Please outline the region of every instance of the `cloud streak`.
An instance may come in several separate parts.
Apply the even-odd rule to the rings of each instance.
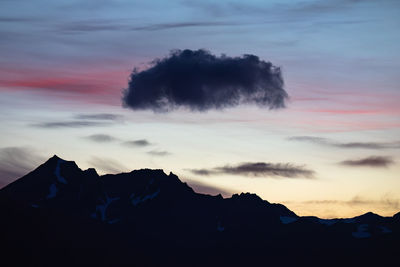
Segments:
[[[244,176],[249,177],[278,177],[297,178],[301,177],[306,178],[314,178],[314,171],[308,169],[303,166],[291,164],[292,163],[271,163],[257,162],[253,163],[249,162],[246,162],[235,165],[227,165],[219,167],[215,167],[210,169],[189,169],[193,174],[206,176],[213,175],[218,175],[227,174]]]
[[[374,149],[378,150],[383,149],[391,149],[400,148],[400,142],[337,142],[333,140],[326,138],[310,136],[295,136],[293,137],[289,137],[288,140],[294,141],[307,142],[322,145],[335,147],[342,148],[352,149],[356,148],[363,149]]]
[[[136,140],[123,142],[123,146],[124,145],[135,147],[143,147],[151,145],[151,144],[148,140],[144,139],[140,139]]]
[[[106,134],[94,134],[86,137],[85,138],[87,139],[95,142],[102,143],[107,143],[112,142],[118,139],[114,137]]]
[[[113,114],[109,113],[95,113],[91,114],[79,114],[73,117],[73,120],[62,121],[44,122],[33,124],[31,126],[42,128],[79,128],[88,127],[105,126],[113,124],[111,123],[116,123],[121,121],[123,117],[122,115]]]
[[[224,26],[232,26],[237,25],[237,23],[227,22],[212,22],[208,21],[200,22],[202,21],[198,21],[196,22],[185,22],[167,23],[163,23],[144,26],[136,27],[131,28],[131,30],[140,31],[151,31],[164,30],[180,28],[184,28],[203,27]]]
[[[224,189],[214,186],[197,181],[189,180],[187,180],[188,185],[196,192],[199,193],[212,195],[216,195],[220,194],[225,197],[228,197],[232,195],[232,192],[227,191],[229,190]]]
[[[37,166],[45,161],[45,158],[41,156],[34,150],[30,148],[22,147],[7,147],[3,148],[0,148],[0,188],[6,185],[16,179],[26,174],[36,168]]]
[[[390,157],[384,156],[371,156],[365,158],[353,160],[349,160],[341,161],[339,164],[352,167],[387,167],[392,164],[394,164],[394,160]]]
[[[128,86],[123,93],[123,105],[134,110],[152,110],[156,112],[168,112],[178,108],[186,108],[192,111],[205,111],[213,109],[221,109],[237,106],[241,104],[254,104],[260,107],[267,107],[271,109],[283,108],[288,95],[283,88],[284,83],[281,74],[280,68],[273,66],[272,63],[261,60],[256,55],[245,55],[241,57],[216,56],[205,50],[186,50],[174,50],[166,58],[153,60],[151,67],[140,72],[136,69],[132,72]]]
[[[104,158],[93,156],[88,162],[89,164],[95,168],[95,169],[100,170],[108,174],[116,174],[121,172],[128,171],[128,168],[127,168],[118,162],[112,159],[108,158]]]
[[[34,124],[32,124],[32,126],[42,128],[50,128],[48,129],[55,128],[80,128],[84,127],[103,126],[110,124],[108,123],[103,122],[87,121],[63,121],[59,122],[46,122]]]
[[[167,151],[157,150],[153,150],[146,152],[150,155],[155,156],[166,156],[171,155],[171,153]]]
[[[123,116],[121,115],[109,113],[97,113],[92,114],[79,114],[75,116],[76,119],[83,120],[96,120],[113,121],[117,121],[123,119]]]
[[[391,197],[390,195],[384,195],[379,199],[375,199],[367,198],[360,196],[355,195],[353,198],[346,200],[334,200],[330,199],[324,200],[309,200],[301,202],[301,203],[306,204],[327,205],[334,204],[340,205],[357,206],[380,206],[397,210],[400,209],[400,199]],[[283,201],[286,203],[294,203],[294,201]]]

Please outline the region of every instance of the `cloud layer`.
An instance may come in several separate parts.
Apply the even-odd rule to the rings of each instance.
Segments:
[[[289,163],[272,163],[256,162],[254,163],[248,162],[235,165],[227,165],[219,167],[215,167],[210,169],[192,169],[190,170],[193,174],[206,176],[211,175],[216,175],[225,174],[238,175],[250,177],[279,177],[296,178],[301,177],[308,178],[312,178],[314,174],[314,171],[308,169],[303,166],[300,166]]]
[[[294,136],[289,138],[289,140],[296,141],[308,142],[323,145],[337,147],[342,148],[346,148],[353,149],[351,148],[370,149],[383,149],[400,148],[400,142],[346,142],[348,143],[341,142],[337,142],[333,140],[326,138],[310,136]]]
[[[236,106],[240,104],[255,104],[261,107],[267,107],[271,109],[284,107],[288,96],[283,87],[284,83],[281,74],[280,68],[274,66],[269,62],[261,60],[256,55],[245,55],[241,57],[216,56],[205,50],[186,50],[173,50],[169,56],[162,59],[153,60],[151,67],[142,71],[134,70],[130,77],[128,88],[123,91],[123,105],[134,110],[149,109],[158,112],[167,112],[182,107],[194,111],[204,111],[212,109],[222,109]]]
[[[347,160],[340,162],[340,164],[348,166],[359,167],[365,167],[363,166],[370,167],[386,167],[391,164],[395,164],[391,157],[383,156],[371,156],[365,158],[354,160]]]

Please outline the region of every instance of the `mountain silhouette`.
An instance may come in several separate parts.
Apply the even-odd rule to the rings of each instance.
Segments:
[[[156,266],[348,266],[399,266],[397,253],[400,240],[400,212],[390,218],[371,213],[348,219],[322,219],[310,216],[300,217],[283,205],[270,203],[254,194],[246,193],[236,194],[229,198],[224,198],[220,195],[214,196],[197,193],[172,173],[168,175],[161,170],[142,169],[120,174],[99,176],[94,169],[82,170],[73,162],[54,156],[38,168],[0,190],[1,238],[2,255],[0,261],[6,266]]]

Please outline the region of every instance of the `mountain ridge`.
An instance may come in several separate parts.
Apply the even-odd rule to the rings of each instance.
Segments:
[[[1,213],[3,217],[0,226],[8,230],[2,244],[11,249],[8,253],[18,259],[14,250],[27,257],[27,261],[36,263],[40,266],[51,266],[56,257],[42,253],[51,250],[58,258],[60,251],[67,250],[69,259],[64,265],[95,262],[98,266],[115,266],[128,264],[140,266],[158,266],[164,263],[180,266],[192,265],[197,266],[219,264],[218,266],[246,264],[259,264],[266,252],[273,263],[285,262],[289,265],[303,261],[307,262],[311,259],[303,254],[313,250],[312,257],[322,260],[334,254],[339,255],[338,260],[350,259],[351,263],[357,263],[365,252],[373,249],[383,256],[394,249],[393,244],[399,241],[400,225],[398,213],[391,217],[384,217],[371,213],[345,219],[322,219],[310,216],[306,217],[299,216],[282,204],[268,202],[255,194],[248,193],[234,194],[228,198],[197,193],[172,172],[167,175],[163,170],[140,169],[125,173],[100,175],[92,168],[82,171],[74,161],[65,161],[55,155],[31,172],[0,190]],[[380,262],[381,256],[365,259],[365,264]],[[199,251],[205,254],[200,260],[196,255]],[[286,253],[291,253],[293,258],[285,258]],[[152,257],[155,252],[163,257]],[[15,266],[28,263],[23,260]],[[349,256],[349,250],[355,254]],[[136,260],[131,259],[132,252]],[[195,263],[190,261],[197,258]]]

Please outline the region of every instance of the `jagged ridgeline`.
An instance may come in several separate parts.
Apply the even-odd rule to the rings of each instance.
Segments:
[[[1,241],[3,266],[68,266],[85,265],[108,266],[259,266],[351,266],[386,266],[398,263],[396,255],[400,238],[400,214],[390,217],[384,217],[371,213],[352,218],[327,220],[314,217],[299,217],[283,205],[270,203],[253,194],[244,193],[227,198],[196,193],[171,172],[168,176],[161,170],[143,169],[121,174],[99,176],[94,169],[82,170],[72,161],[66,161],[55,156],[30,173],[0,190],[1,220],[2,237]]]

